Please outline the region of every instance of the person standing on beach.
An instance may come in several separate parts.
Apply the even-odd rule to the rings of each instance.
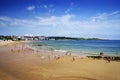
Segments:
[[[53,50],[54,52],[53,48],[50,48],[52,56],[53,56]]]
[[[11,49],[11,52],[13,52],[13,49]]]
[[[110,56],[108,59],[109,64],[110,63],[112,59],[111,58]]]
[[[14,51],[12,48],[11,50],[12,56],[14,52]]]
[[[18,53],[20,53],[20,49],[18,49]]]
[[[72,61],[75,61],[75,57],[73,55]]]
[[[50,60],[50,55],[48,55],[48,59]]]
[[[104,58],[104,53],[102,52],[100,52],[100,57],[103,58]]]
[[[71,52],[70,50],[69,56],[71,56]]]
[[[68,54],[68,50],[65,55],[67,56]]]
[[[39,50],[36,50],[36,54],[38,57],[39,53]]]

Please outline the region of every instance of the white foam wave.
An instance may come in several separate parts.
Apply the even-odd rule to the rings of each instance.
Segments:
[[[62,52],[66,53],[68,51],[64,50],[53,50],[57,52]]]

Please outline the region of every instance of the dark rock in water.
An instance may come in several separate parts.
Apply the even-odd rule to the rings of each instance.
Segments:
[[[100,56],[103,56],[105,54],[102,52],[100,52]]]
[[[86,56],[89,58],[97,59],[101,59],[103,57],[99,56]]]
[[[34,44],[31,46],[44,46],[41,44]]]

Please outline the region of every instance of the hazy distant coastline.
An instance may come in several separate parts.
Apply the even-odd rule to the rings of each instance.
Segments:
[[[14,41],[25,40],[104,40],[106,39],[94,38],[90,38],[76,37],[68,37],[54,36],[8,36],[0,35],[0,40],[10,40]]]

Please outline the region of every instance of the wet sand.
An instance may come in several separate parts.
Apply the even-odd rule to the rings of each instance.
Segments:
[[[101,60],[96,59],[77,57],[76,56],[74,62],[72,56],[66,56],[64,55],[60,56],[60,59],[54,59],[54,56],[52,56],[57,54],[56,52],[46,51],[45,50],[35,51],[26,47],[27,46],[21,43],[16,43],[18,44],[9,44],[5,46],[1,46],[0,49],[0,80],[120,80],[120,62],[112,61],[109,64],[107,61],[100,59]]]

